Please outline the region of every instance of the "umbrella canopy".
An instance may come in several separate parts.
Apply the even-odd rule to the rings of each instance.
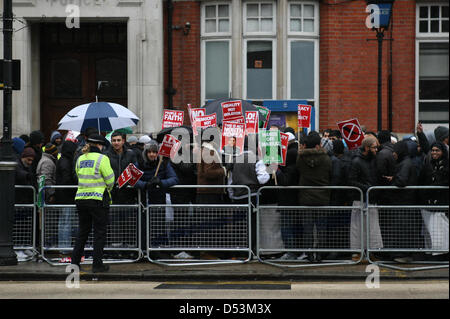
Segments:
[[[156,136],[156,140],[158,143],[162,143],[163,140],[165,135],[167,134],[171,134],[173,130],[181,128],[186,129],[189,133],[191,141],[189,142],[193,142],[192,141],[193,134],[192,127],[184,125],[183,126],[177,127],[171,127],[165,128],[158,132]],[[178,139],[179,139],[180,136],[174,136]]]
[[[240,99],[228,98],[222,98],[216,100],[210,101],[203,106],[206,110],[207,115],[211,114],[216,113],[217,119],[217,124],[222,124],[222,119],[223,117],[221,103],[229,101],[241,101],[242,103],[242,111],[245,118],[245,112],[248,111],[258,111],[258,110],[252,103],[245,100]],[[260,114],[262,113],[258,113],[259,115],[259,120],[264,122],[265,118]]]
[[[60,120],[58,130],[71,130],[83,132],[86,128],[91,127],[98,128],[99,132],[108,131],[112,131],[126,127],[134,126],[138,123],[139,119],[135,114],[122,105],[106,102],[95,102],[81,105],[74,108],[70,111]]]

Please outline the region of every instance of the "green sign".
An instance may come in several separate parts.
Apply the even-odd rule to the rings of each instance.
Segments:
[[[270,164],[274,163],[279,164],[283,163],[282,157],[281,146],[281,138],[279,130],[269,130],[267,131],[259,131],[259,140],[261,151],[263,155],[263,162],[266,164]]]
[[[268,108],[261,106],[254,105],[257,109],[259,113],[263,116],[265,120],[263,121],[259,120],[259,128],[266,128],[267,124],[269,120],[270,115],[270,111]]]
[[[45,185],[45,175],[41,175],[39,178],[38,183],[38,188],[37,201],[37,205],[38,207],[42,207],[43,205],[43,193],[42,191]]]

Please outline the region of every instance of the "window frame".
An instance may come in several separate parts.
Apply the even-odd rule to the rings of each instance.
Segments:
[[[439,6],[440,8],[440,14],[442,14],[442,7],[445,6],[449,6],[449,4],[448,3],[438,2],[434,2],[430,3],[417,3],[416,8],[416,36],[419,37],[431,37],[436,38],[447,37],[448,39],[449,33],[447,32],[442,32],[442,23],[439,23],[439,27],[440,31],[438,32],[431,32],[430,29],[431,31],[430,22],[429,25],[428,32],[420,32],[419,29],[420,25],[420,21],[424,21],[425,20],[429,22],[431,21],[431,18],[423,19],[420,18],[420,7],[426,7],[431,8],[433,6]],[[433,20],[437,20],[441,22],[442,20],[447,20],[449,18],[444,18],[444,19],[440,16],[439,18]],[[429,10],[430,13],[430,8]]]
[[[419,64],[420,58],[420,43],[449,43],[449,39],[433,39],[427,38],[423,39],[417,38],[416,43],[415,52],[416,50],[415,59],[415,124],[420,120],[419,115],[419,103],[422,102],[432,101],[437,102],[445,102],[449,103],[449,100],[419,100],[419,81],[420,73],[419,75],[420,68]],[[424,123],[424,129],[436,127],[441,124],[449,126],[449,123],[444,121],[440,122],[436,121],[435,123]]]
[[[224,2],[203,2],[201,6],[201,37],[222,36],[231,36],[232,34],[232,8],[231,3],[227,1],[222,1]],[[212,6],[214,5],[216,9],[216,13],[218,13],[218,6],[221,5],[227,5],[228,7],[229,17],[228,15],[229,23],[229,31],[227,32],[212,32],[206,33],[206,6]],[[216,18],[216,31],[218,28],[218,22],[219,18],[217,14]]]
[[[243,1],[242,4],[243,8],[242,9],[242,23],[243,37],[250,36],[256,36],[260,35],[265,36],[276,36],[277,24],[277,6],[276,8],[277,2],[275,1],[267,1]],[[247,4],[257,4],[259,9],[261,8],[261,4],[272,4],[272,29],[270,32],[264,31],[251,32],[247,31]],[[258,20],[260,27],[261,16],[260,14]]]
[[[206,103],[207,99],[206,98],[206,64],[205,66],[206,60],[206,42],[228,42],[229,46],[228,51],[228,69],[229,73],[228,82],[228,97],[231,97],[232,85],[232,72],[233,68],[232,61],[232,40],[229,38],[212,38],[210,39],[206,38],[201,40],[201,95],[201,99],[202,103]]]
[[[277,99],[277,38],[243,38],[243,53],[242,60],[243,72],[242,83],[243,83],[242,87],[243,99],[247,100],[250,99],[247,95],[247,45],[248,41],[263,41],[272,42],[272,98],[268,99],[269,98],[251,98],[252,101],[275,100]]]
[[[288,32],[287,33],[288,36],[298,35],[305,36],[319,36],[320,21],[319,20],[319,6],[317,2],[307,1],[289,1],[288,3],[287,10],[286,27]],[[303,5],[313,5],[314,7],[314,31],[312,32],[298,31],[291,31],[291,5],[294,5],[292,4],[297,5],[301,4],[303,9]],[[302,31],[303,29],[303,16],[302,18]]]

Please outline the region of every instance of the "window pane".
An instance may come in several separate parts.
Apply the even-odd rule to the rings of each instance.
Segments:
[[[431,6],[431,18],[439,18],[439,6]]]
[[[291,19],[290,24],[290,31],[294,31],[295,33],[295,31],[299,32],[302,31],[301,26],[301,20],[299,19]]]
[[[206,6],[205,9],[205,17],[208,18],[215,18],[216,16],[216,6]]]
[[[446,21],[442,21],[442,32],[449,32],[449,22],[447,19]]]
[[[312,5],[304,5],[304,10],[303,17],[307,17],[312,18],[314,17],[314,6]]]
[[[216,31],[216,20],[206,20],[205,23],[205,32],[208,33],[215,33]]]
[[[420,14],[420,18],[428,18],[428,7],[424,6],[421,6],[419,12],[420,10],[419,16]]]
[[[296,41],[291,43],[291,68],[290,72],[291,84],[291,98],[312,99],[314,98],[314,43],[307,41]]]
[[[431,32],[439,32],[439,20],[433,20],[430,22],[431,26]]]
[[[419,102],[419,120],[424,123],[449,123],[449,102]]]
[[[81,65],[79,61],[74,59],[60,59],[51,61],[52,82],[52,89],[53,97],[68,98],[76,98],[81,97],[82,92],[81,83]]]
[[[419,32],[422,32],[427,33],[428,31],[428,21],[420,21],[419,28]]]
[[[219,5],[218,10],[218,16],[221,17],[227,17],[229,16],[228,9],[229,11],[229,6],[227,5]]]
[[[301,17],[301,5],[291,5],[291,17]]]
[[[215,41],[213,42],[209,41],[205,43],[205,99],[215,99],[229,96],[229,42],[223,41]]]
[[[256,4],[247,4],[247,17],[258,17],[258,5]]]
[[[449,6],[442,6],[442,17],[447,18],[449,17]]]
[[[272,31],[272,27],[273,23],[271,18],[269,19],[261,19],[261,31],[266,32],[270,32]]]
[[[419,99],[449,99],[449,94],[448,86],[449,80],[449,56],[448,43],[420,43],[419,62]]]
[[[247,98],[254,99],[273,99],[272,92],[272,41],[247,41]]]
[[[314,32],[314,20],[309,20],[311,19],[306,20],[305,18],[304,23],[304,32]]]
[[[271,17],[273,16],[272,5],[273,4],[261,4],[261,16],[264,17]]]
[[[258,19],[247,19],[247,31],[250,32],[255,32],[259,31],[259,26]]]
[[[227,19],[220,19],[219,22],[219,32],[229,32],[229,20]]]
[[[98,59],[96,62],[96,80],[97,88],[100,81],[101,81],[101,86],[97,93],[99,97],[111,97],[122,98],[127,96],[127,61],[125,60],[114,58],[106,58],[102,59]]]

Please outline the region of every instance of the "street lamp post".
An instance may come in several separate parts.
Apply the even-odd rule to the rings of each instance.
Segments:
[[[14,184],[16,163],[14,159],[12,145],[11,134],[12,112],[12,43],[13,24],[12,0],[4,0],[3,23],[3,34],[4,48],[3,71],[3,136],[1,140],[0,159],[0,256],[0,266],[5,265],[17,265],[17,257],[13,249],[13,244],[12,237],[15,195]]]
[[[392,14],[392,10],[393,4],[395,0],[367,0],[368,7],[367,5],[366,11],[371,13],[368,17],[366,21],[366,26],[370,29],[375,30],[378,44],[378,73],[377,96],[377,127],[378,131],[382,131],[382,46],[384,38],[384,31],[389,28],[390,19]]]

